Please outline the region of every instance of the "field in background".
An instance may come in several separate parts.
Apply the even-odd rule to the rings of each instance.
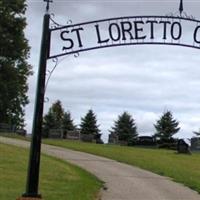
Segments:
[[[48,156],[42,155],[41,158],[41,177],[40,190],[42,195],[44,199],[49,200],[56,200],[54,199],[64,200],[68,199],[73,200],[90,200],[95,198],[102,184],[97,178],[81,169],[77,167],[65,162]],[[24,149],[3,144],[0,143],[0,179],[1,181],[0,186],[0,199],[5,200],[11,200],[15,199],[20,196],[25,190],[25,184],[27,171],[28,151]]]
[[[85,152],[109,158],[125,163],[145,169],[164,176],[171,177],[174,181],[182,183],[187,186],[200,193],[200,153],[194,153],[191,155],[178,154],[174,151],[170,150],[152,149],[139,148],[133,147],[129,147],[113,145],[102,145],[72,141],[62,140],[44,139],[43,143],[62,147]]]

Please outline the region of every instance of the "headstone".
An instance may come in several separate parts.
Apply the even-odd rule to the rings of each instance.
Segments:
[[[81,140],[84,142],[93,142],[94,138],[94,135],[92,134],[81,134]]]
[[[63,137],[63,133],[62,129],[50,129],[49,134],[49,138],[51,138],[58,139]]]
[[[13,133],[15,129],[15,127],[9,124],[5,123],[0,123],[0,132],[12,133],[11,132]]]
[[[25,129],[17,129],[16,132],[17,134],[22,136],[26,136],[27,132]]]
[[[128,146],[128,141],[123,140],[119,140],[119,144],[122,146]]]
[[[156,141],[154,137],[150,136],[140,136],[137,138],[136,145],[148,146],[152,146],[156,145]]]
[[[76,130],[72,131],[66,131],[66,139],[75,140],[80,140],[80,131]]]
[[[97,144],[103,144],[104,143],[102,139],[101,140],[101,135],[103,134],[96,134],[94,138],[95,139]]]
[[[194,151],[200,151],[200,137],[195,137],[191,138],[191,150]]]
[[[180,153],[190,154],[190,148],[189,144],[188,144],[183,140],[185,139],[179,139],[177,145],[177,152]]]

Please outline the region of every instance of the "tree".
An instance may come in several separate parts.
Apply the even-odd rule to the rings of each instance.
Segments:
[[[54,120],[55,126],[55,128],[62,128],[63,120],[64,112],[64,108],[63,110],[62,104],[60,100],[57,100],[54,104],[53,102],[51,109],[50,107],[50,112],[52,112]]]
[[[93,110],[90,109],[87,113],[84,118],[81,118],[80,131],[81,134],[87,134],[85,135],[91,134],[95,136],[100,133],[99,126],[98,124],[97,126],[97,121],[96,116],[93,111]]]
[[[51,129],[61,129],[63,128],[63,124],[64,110],[62,106],[62,104],[60,100],[57,100],[56,102],[52,104],[52,105],[49,109],[48,113],[44,116],[43,121],[43,135],[44,137],[48,137],[50,128]]]
[[[154,126],[156,130],[155,137],[161,140],[161,142],[167,141],[165,142],[167,142],[171,140],[173,135],[177,133],[180,130],[179,123],[177,120],[173,119],[172,113],[170,111],[166,111],[154,125]]]
[[[72,121],[70,112],[65,112],[63,116],[62,125],[64,132],[64,139],[66,137],[67,131],[72,131],[76,129],[76,125],[75,127],[73,120]]]
[[[49,137],[49,133],[50,129],[54,129],[56,127],[55,122],[55,120],[51,109],[49,109],[48,113],[44,116],[43,121],[43,127],[42,136],[47,138]]]
[[[28,42],[24,35],[24,30],[26,26],[26,20],[24,16],[26,8],[25,0],[7,1],[9,0],[1,0],[0,3],[0,42],[0,123],[6,123],[14,125],[18,128],[24,128],[24,116],[25,114],[24,107],[29,103],[27,95],[28,86],[27,82],[28,76],[32,74],[31,67],[26,61],[29,56],[29,49]]]
[[[195,131],[193,132],[197,137],[200,136],[200,128],[199,131]]]
[[[114,122],[114,126],[110,132],[112,134],[114,134],[118,136],[119,141],[124,141],[129,143],[133,143],[137,138],[138,137],[137,128],[135,122],[135,121],[129,113],[125,112],[123,114],[119,115],[117,121]]]

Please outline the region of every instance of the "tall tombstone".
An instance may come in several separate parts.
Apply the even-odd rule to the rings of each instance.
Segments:
[[[179,139],[177,145],[177,152],[179,153],[188,154],[192,153],[190,151],[190,147],[188,143],[183,139]]]

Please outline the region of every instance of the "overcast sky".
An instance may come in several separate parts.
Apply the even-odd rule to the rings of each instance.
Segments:
[[[199,130],[200,124],[200,50],[189,48],[169,46],[160,46],[145,45],[141,46],[129,46],[101,49],[93,51],[82,52],[77,59],[72,55],[62,57],[49,82],[46,94],[49,100],[45,105],[45,114],[49,108],[58,98],[62,102],[64,109],[71,112],[74,122],[79,126],[81,117],[83,117],[89,109],[93,109],[97,116],[98,123],[103,134],[103,139],[106,140],[109,130],[113,123],[122,112],[127,111],[132,115],[136,122],[139,135],[152,135],[155,131],[153,125],[166,110],[172,111],[174,116],[180,123],[181,131],[175,136],[188,138],[193,136],[193,131]],[[76,23],[114,17],[146,15],[166,15],[170,13],[177,13],[179,6],[179,0],[145,1],[136,1],[132,0],[126,1],[110,1],[106,0],[102,1],[76,1],[54,0],[54,3],[50,5],[50,12],[55,14],[54,20],[59,23],[65,25],[70,19],[74,23]],[[31,47],[29,63],[33,66],[34,75],[29,80],[29,94],[30,103],[26,108],[26,119],[27,129],[29,133],[31,132],[35,95],[40,46],[42,27],[42,20],[45,9],[45,4],[40,0],[29,0],[26,14],[27,20],[26,36]],[[189,15],[193,15],[196,19],[200,19],[200,1],[184,1],[184,11]],[[52,70],[53,62],[49,59],[48,64],[48,70]],[[192,30],[187,30],[188,34]]]

